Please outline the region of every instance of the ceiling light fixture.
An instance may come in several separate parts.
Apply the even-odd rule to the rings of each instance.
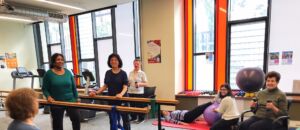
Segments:
[[[13,17],[1,16],[0,15],[0,19],[9,20],[17,21],[24,22],[34,22],[34,21],[27,19],[17,18]]]
[[[54,5],[65,7],[75,9],[84,11],[85,9],[73,6],[69,5],[56,2],[44,0],[38,0],[36,1],[47,3]]]

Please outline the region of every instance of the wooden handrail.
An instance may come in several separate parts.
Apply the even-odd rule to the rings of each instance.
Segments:
[[[123,101],[134,102],[138,102],[151,103],[151,100],[153,99],[147,98],[142,98],[126,97],[118,98],[114,96],[93,96],[93,97],[85,95],[79,95],[80,98],[87,99],[105,100],[116,100]],[[159,99],[155,99],[156,103],[164,105],[175,105],[179,104],[179,101],[175,100]]]
[[[12,91],[0,90],[0,93],[10,93]]]
[[[113,108],[111,107],[113,106],[107,105],[92,104],[82,103],[67,102],[57,101],[49,102],[45,100],[41,99],[39,99],[38,102],[43,105],[47,105],[62,106],[73,107],[85,109],[102,110],[109,111]],[[121,112],[139,113],[148,113],[149,111],[149,109],[147,107],[143,108],[128,107],[122,106],[116,106],[116,109]]]
[[[7,96],[1,95],[0,94],[0,98],[7,98]]]

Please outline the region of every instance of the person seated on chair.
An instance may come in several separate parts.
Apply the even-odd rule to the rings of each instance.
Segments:
[[[234,97],[233,96],[231,88],[229,85],[230,84],[222,84],[220,89],[220,93],[222,96],[223,97],[220,104],[218,108],[213,111],[220,113],[222,115],[221,119],[216,122],[211,126],[210,130],[231,130],[231,126],[236,125],[237,125],[239,118],[240,113],[239,113],[236,101]]]
[[[34,117],[38,114],[38,107],[39,107],[37,99],[37,94],[32,90],[28,88],[21,88],[11,92],[6,99],[5,105],[7,110],[8,115],[13,119],[14,119],[9,125],[7,130],[40,130],[33,122]]]
[[[193,122],[201,115],[202,115],[206,108],[210,106],[211,105],[215,102],[220,103],[224,97],[225,98],[228,94],[230,92],[231,92],[231,88],[230,91],[222,92],[219,92],[216,96],[213,101],[200,105],[193,109],[189,111],[187,110],[177,110],[169,112],[170,111],[161,111],[162,116],[164,121],[176,124],[188,125],[188,123],[192,123]],[[228,84],[222,84],[221,87],[222,88]]]
[[[280,116],[286,115],[287,113],[287,102],[286,95],[278,88],[278,84],[280,80],[280,75],[278,72],[272,71],[267,73],[265,78],[266,84],[266,89],[263,90],[258,92],[256,96],[257,100],[257,102],[253,102],[252,101],[251,106],[256,106],[256,110],[255,115],[251,117],[247,120],[241,123],[239,130],[271,130],[274,128],[280,128],[280,124],[274,124],[275,126],[272,125],[273,120]]]
[[[144,72],[140,69],[141,63],[140,59],[136,59],[133,61],[134,69],[129,74],[129,84],[128,93],[130,97],[140,98],[144,98],[144,87],[147,87],[147,78],[145,72]],[[145,114],[141,114],[133,113],[131,115],[131,121],[138,123],[138,124],[144,122],[145,116]],[[146,103],[132,102],[130,103],[130,107],[134,107],[143,108],[147,106],[147,104]]]

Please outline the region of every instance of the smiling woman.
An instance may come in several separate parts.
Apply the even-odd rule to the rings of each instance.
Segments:
[[[265,78],[266,82],[266,89],[263,90],[258,92],[256,98],[257,98],[257,102],[252,102],[251,106],[256,106],[257,108],[255,115],[250,118],[242,123],[240,127],[240,130],[254,130],[252,129],[261,130],[271,130],[275,129],[278,130],[284,128],[278,123],[272,123],[276,118],[285,115],[287,115],[287,100],[286,96],[277,86],[280,80],[280,75],[278,72],[272,71],[267,73]]]
[[[56,101],[77,102],[78,102],[78,94],[73,76],[70,71],[64,68],[64,57],[62,54],[56,53],[55,54],[51,56],[50,65],[50,70],[47,71],[43,79],[43,86],[42,88],[44,96],[47,98],[48,102]],[[51,106],[50,108],[52,120],[52,124],[53,130],[63,130],[63,120],[64,110],[65,112],[66,110],[69,115],[72,122],[72,124],[73,130],[80,130],[80,118],[78,109],[74,108],[65,107]]]

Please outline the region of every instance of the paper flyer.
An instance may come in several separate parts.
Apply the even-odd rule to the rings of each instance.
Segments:
[[[147,41],[147,49],[148,59],[148,63],[161,63],[161,41],[159,40],[151,40]]]
[[[269,65],[279,65],[279,52],[270,52],[269,55]]]
[[[283,51],[282,54],[282,64],[285,65],[291,65],[293,61],[293,51]]]
[[[7,68],[12,69],[16,68],[18,66],[17,62],[17,58],[16,53],[5,53],[6,57],[6,62]]]
[[[6,69],[7,68],[6,65],[6,58],[5,53],[0,53],[0,69]]]

